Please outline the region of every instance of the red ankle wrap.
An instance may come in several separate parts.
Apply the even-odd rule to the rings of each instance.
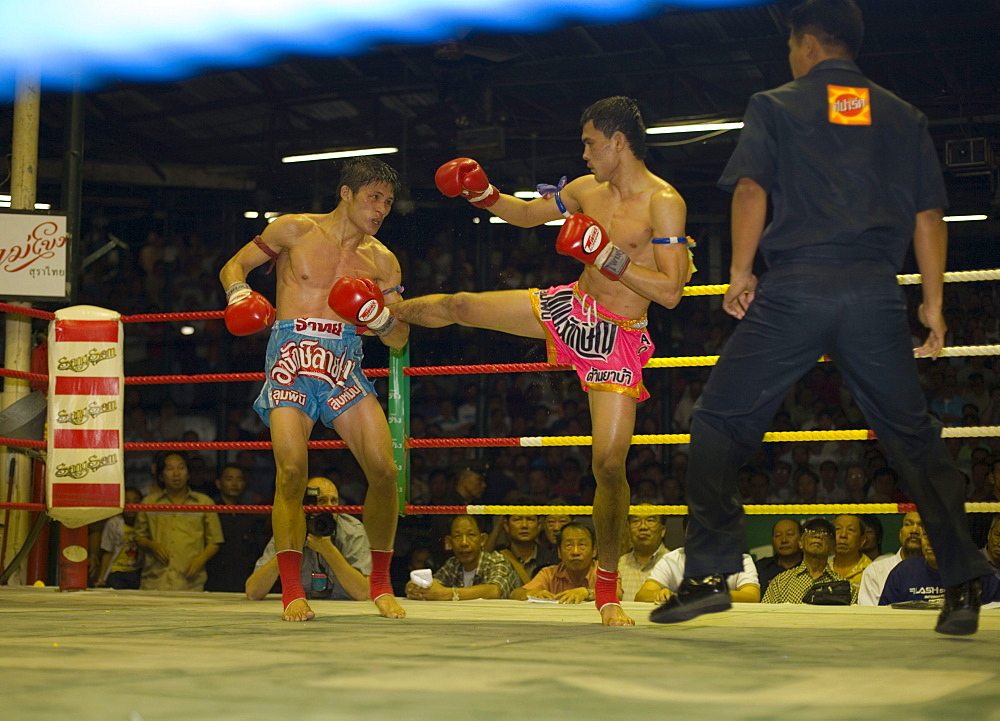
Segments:
[[[598,567],[596,576],[595,589],[595,601],[597,609],[600,610],[606,605],[611,604],[620,606],[620,601],[617,595],[618,572],[607,571]]]
[[[385,595],[394,595],[390,578],[390,566],[393,555],[393,550],[378,550],[372,549],[371,553],[372,559],[372,571],[369,579],[370,595],[373,601],[379,597]]]
[[[296,600],[305,598],[305,591],[302,585],[300,576],[302,559],[302,551],[284,550],[276,553],[282,587],[282,596],[283,608],[287,608],[290,603]]]

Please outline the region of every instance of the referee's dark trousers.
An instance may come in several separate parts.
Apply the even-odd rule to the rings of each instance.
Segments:
[[[861,261],[843,264],[794,262],[774,268],[762,277],[753,302],[726,345],[693,412],[686,493],[689,510],[685,575],[694,577],[741,572],[745,540],[745,518],[736,483],[738,470],[755,452],[788,390],[825,354],[830,355],[898,473],[905,491],[914,499],[938,562],[943,583],[951,587],[993,571],[971,539],[964,507],[964,482],[942,439],[940,424],[930,415],[918,379],[903,295],[893,269],[883,262]]]

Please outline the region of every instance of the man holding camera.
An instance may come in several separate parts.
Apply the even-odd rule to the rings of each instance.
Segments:
[[[302,585],[309,599],[366,600],[369,596],[368,576],[371,572],[371,556],[370,545],[361,522],[349,515],[322,513],[307,515],[307,533],[300,574]],[[255,570],[246,581],[245,591],[249,600],[263,600],[280,576],[273,536],[255,566]],[[340,502],[338,489],[332,481],[322,476],[308,480],[304,505],[337,506]]]

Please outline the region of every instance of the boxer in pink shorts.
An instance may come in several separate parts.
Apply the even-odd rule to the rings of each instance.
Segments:
[[[590,389],[618,393],[643,401],[650,396],[642,381],[642,368],[653,355],[655,348],[647,330],[647,318],[629,319],[614,314],[600,306],[594,299],[582,293],[575,283],[552,287],[546,290],[533,289],[531,298],[536,317],[546,330],[546,342],[548,361],[554,364],[567,364],[574,367],[585,391]]]

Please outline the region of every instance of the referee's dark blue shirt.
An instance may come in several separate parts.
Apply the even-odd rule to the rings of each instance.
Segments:
[[[749,101],[739,142],[719,181],[719,188],[732,192],[740,178],[752,178],[771,195],[774,216],[762,235],[759,248],[769,268],[793,262],[848,263],[860,260],[885,261],[898,273],[913,235],[917,212],[948,205],[939,160],[927,129],[927,119],[920,111],[864,77],[854,62],[830,58],[815,65],[807,75],[775,89],[755,94]]]

